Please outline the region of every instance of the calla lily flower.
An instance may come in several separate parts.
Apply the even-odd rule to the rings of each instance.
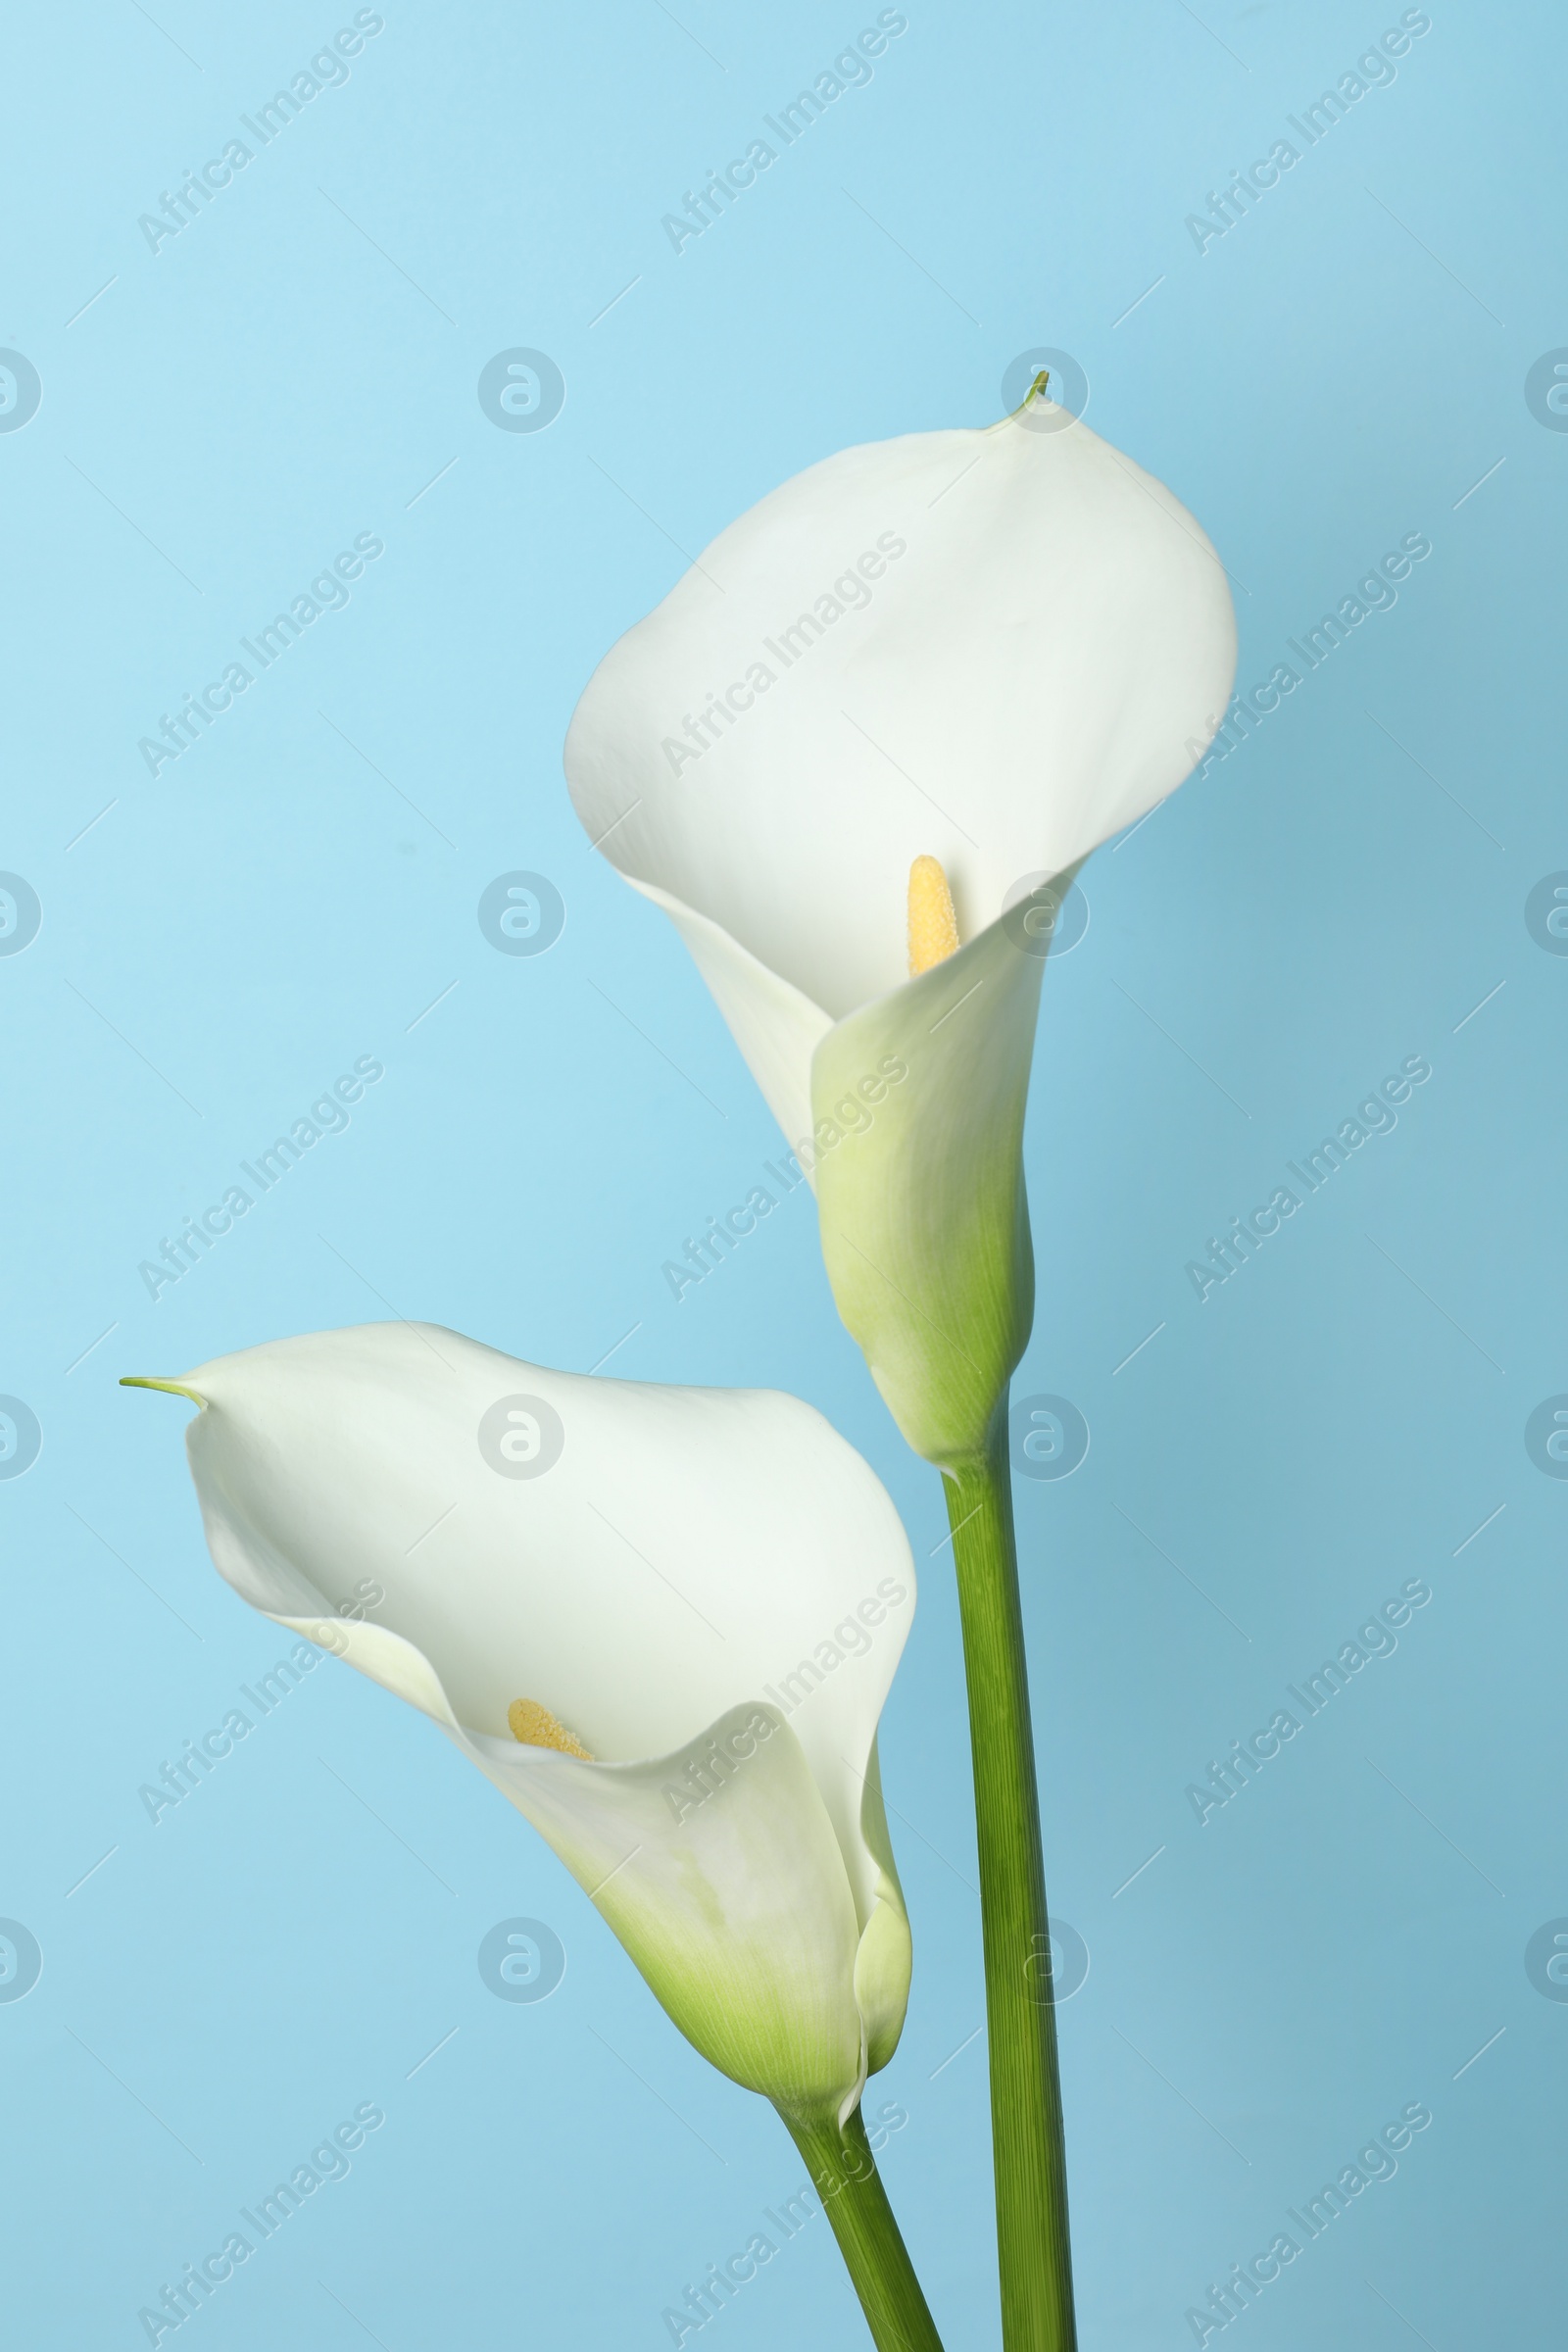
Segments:
[[[1055,912],[1081,860],[1173,790],[1204,751],[1231,692],[1236,633],[1224,570],[1205,534],[1169,490],[1046,398],[1042,378],[1019,413],[987,429],[922,433],[839,453],[784,484],[720,533],[656,610],[612,648],[581,697],[565,743],[565,771],[582,823],[626,879],[674,920],[818,1197],[824,1255],[840,1311],[910,1445],[944,1467],[976,1460],[1032,1323],[1032,1264],[1019,1148],[1043,964]]]
[[[814,1409],[780,1393],[682,1389],[579,1377],[520,1362],[442,1328],[397,1323],[279,1341],[211,1361],[166,1386],[199,1403],[186,1444],[213,1560],[250,1605],[336,1654],[429,1716],[535,1826],[596,1903],[679,2029],[724,2074],[772,2099],[792,2126],[848,2123],[867,2076],[894,2053],[908,1992],[911,1944],[880,1793],[877,1723],[912,1615],[915,1584],[907,1542],[890,1499],[870,1469]]]

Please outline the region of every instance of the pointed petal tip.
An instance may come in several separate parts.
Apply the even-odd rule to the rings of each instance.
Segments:
[[[148,1376],[122,1376],[119,1385],[130,1387],[139,1387],[184,1396],[204,1410],[207,1400],[198,1392],[178,1382]]]
[[[1050,399],[1049,387],[1051,372],[1047,368],[1036,372],[1021,401],[995,425],[987,429],[994,431],[1025,416],[1038,400]]]

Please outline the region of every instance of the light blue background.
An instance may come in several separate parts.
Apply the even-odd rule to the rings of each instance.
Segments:
[[[1242,222],[1200,256],[1183,222],[1400,13],[1151,0],[1099,13],[910,0],[907,31],[714,228],[676,257],[659,222],[876,12],[623,0],[583,12],[388,2],[384,32],[195,222],[154,256],[135,223],[353,13],[103,4],[12,14],[4,130],[13,226],[1,333],[43,376],[39,414],[0,445],[9,577],[1,857],[43,900],[40,935],[0,968],[8,1081],[3,1388],[38,1413],[43,1453],[1,1492],[6,1829],[0,1905],[42,1942],[42,1981],[0,2014],[7,2340],[33,2347],[142,2343],[136,2313],[363,2100],[387,2123],[192,2324],[212,2348],[668,2343],[660,2312],[802,2180],[777,2120],[696,2059],[549,1851],[420,1717],[330,1664],[156,1828],[135,1794],[280,1648],[208,1565],[172,1403],[114,1386],[286,1332],[424,1316],[551,1365],[625,1376],[791,1388],[824,1408],[889,1482],[923,1570],[922,1610],[884,1724],[884,1764],[917,1944],[908,2031],[867,2104],[904,2103],[883,2163],[951,2352],[997,2344],[983,2039],[982,1995],[959,1651],[938,1480],[905,1450],[830,1303],[804,1191],[677,1307],[659,1265],[752,1183],[778,1136],[673,932],[587,850],[560,780],[562,734],[593,662],[724,522],[793,471],[855,440],[994,418],[1007,363],[1043,343],[1082,362],[1094,426],[1175,487],[1235,571],[1246,685],[1409,531],[1434,553],[1246,746],[1087,869],[1088,937],[1047,975],[1028,1149],[1041,1307],[1014,1394],[1066,1394],[1094,1433],[1078,1473],[1018,1490],[1052,1903],[1091,1947],[1090,1979],[1060,2014],[1085,2352],[1190,2344],[1184,2313],[1409,2101],[1435,2122],[1247,2317],[1252,2350],[1553,2341],[1561,2332],[1567,2013],[1526,1978],[1529,1934],[1568,1909],[1561,1808],[1564,1486],[1526,1457],[1525,1417],[1568,1382],[1562,1333],[1563,1009],[1568,968],[1525,930],[1529,887],[1568,861],[1560,740],[1564,438],[1526,409],[1526,368],[1568,338],[1558,228],[1563,20],[1549,7],[1433,6],[1431,31]],[[1408,1054],[1433,1078],[1244,1273],[1200,1303],[1182,1267]],[[155,1305],[135,1269],[359,1054],[387,1068],[353,1118]],[[1182,1792],[1409,1577],[1433,1602],[1246,1793],[1200,1828]],[[156,782],[135,744],[361,531],[387,550],[332,612]],[[819,2217],[708,2331],[737,2347],[865,2340]],[[517,1913],[554,1924],[568,1972],[544,2004],[495,2000],[474,1965],[485,1931]],[[553,877],[568,916],[548,956],[498,956],[474,919],[484,885],[515,866]],[[474,395],[484,362],[517,344],[550,352],[568,389],[548,431],[498,432]]]

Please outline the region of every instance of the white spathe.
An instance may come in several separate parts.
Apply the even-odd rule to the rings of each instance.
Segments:
[[[795,1063],[786,1133],[809,1133],[806,1069],[826,1025],[905,981],[905,887],[917,854],[942,859],[965,941],[993,922],[1020,878],[1061,872],[1152,807],[1188,773],[1226,706],[1235,662],[1234,619],[1222,564],[1200,526],[1163,485],[1039,394],[1000,425],[913,435],[842,451],[782,485],[720,533],[659,607],[612,647],[580,699],[565,744],[566,774],[581,821],[617,868],[677,919],[750,1059]]]
[[[813,1167],[837,1302],[911,1444],[948,1463],[974,1452],[1028,1327],[992,1298],[981,1313],[995,1344],[969,1345],[966,1302],[1010,1250],[1014,1288],[1027,1290],[1027,1224],[1013,1140],[1021,1129],[1042,960],[998,925],[1022,883],[1067,874],[1099,844],[1142,816],[1182,780],[1211,739],[1235,673],[1235,624],[1223,565],[1198,522],[1164,486],[1038,392],[1000,425],[910,436],[840,452],[786,483],[722,531],[658,608],[613,646],[583,692],[565,743],[565,770],[581,822],[621,873],[677,924],[788,1139]],[[906,955],[906,895],[910,864],[922,853],[940,858],[953,890],[973,1003],[960,1016],[938,982],[931,1016],[955,1023],[931,1068],[912,1065],[900,1109],[840,1153],[846,1087],[869,1086],[913,1030]],[[908,1153],[947,1170],[939,1190],[966,1205],[967,1241],[928,1199],[919,1235],[906,1232],[897,1200],[919,1193],[920,1171],[892,1164]],[[975,1364],[969,1385],[931,1393],[932,1365],[956,1345]],[[965,1151],[986,1163],[978,1187],[964,1176]],[[848,1056],[835,1033],[854,1016],[859,1025]],[[841,1267],[873,1267],[848,1291]],[[887,1262],[889,1233],[908,1244]]]
[[[339,1655],[432,1717],[544,1835],[610,1922],[677,2024],[713,2064],[795,2114],[847,2113],[899,2039],[909,1980],[909,1937],[880,1797],[876,1723],[913,1613],[914,1578],[907,1542],[890,1499],[866,1464],[813,1408],[779,1393],[684,1389],[570,1375],[518,1361],[440,1327],[397,1323],[278,1341],[199,1366],[176,1385],[203,1405],[187,1429],[187,1450],[215,1564],[247,1602]],[[589,1749],[593,1762],[512,1739],[506,1711],[518,1696],[540,1701]],[[338,1612],[368,1588],[383,1593],[359,1622]]]

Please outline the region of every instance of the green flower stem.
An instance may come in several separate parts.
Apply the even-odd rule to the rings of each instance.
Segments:
[[[975,1793],[989,2041],[1003,2340],[1006,2352],[1073,2352],[1077,2341],[1073,2307],[1064,2143],[1042,1847],[1017,1572],[1004,1396],[984,1456],[944,1477],[954,1541],[965,1658]]]
[[[942,2352],[941,2342],[876,2168],[858,2108],[842,2131],[834,2120],[804,2122],[780,2110],[821,2199],[878,2352]]]

